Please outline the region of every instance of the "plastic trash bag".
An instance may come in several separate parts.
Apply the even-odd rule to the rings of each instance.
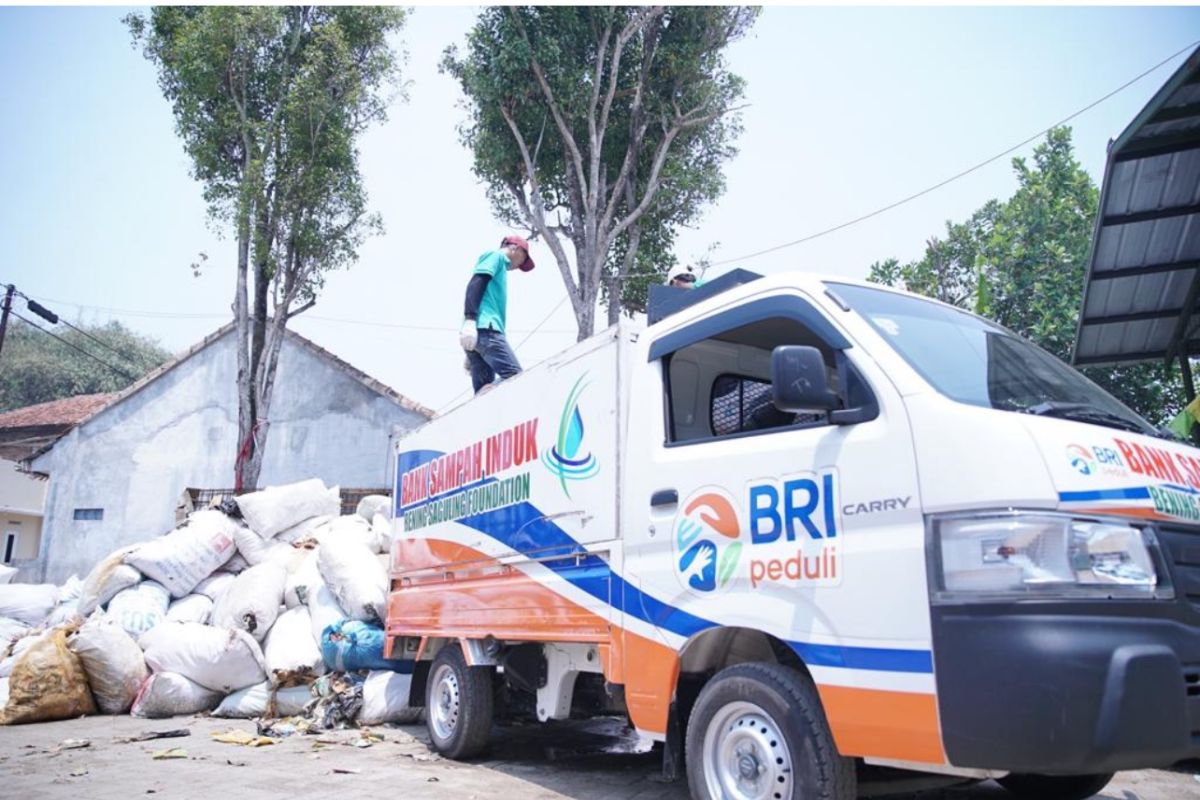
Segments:
[[[96,707],[88,685],[86,673],[78,657],[69,650],[67,643],[69,628],[61,626],[40,637],[18,658],[9,681],[9,700],[0,715],[0,724],[15,724],[65,719],[96,713]]]
[[[383,658],[385,635],[382,627],[355,620],[346,620],[330,626],[323,631],[321,641],[321,652],[327,667],[332,671],[341,672],[361,670],[394,670],[400,662]]]

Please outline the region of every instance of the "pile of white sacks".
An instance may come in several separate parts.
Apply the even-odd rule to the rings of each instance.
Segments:
[[[30,722],[97,713],[160,717],[209,711],[222,717],[283,717],[299,714],[319,696],[318,677],[343,665],[340,657],[323,658],[322,636],[338,631],[358,620],[382,642],[379,626],[386,617],[391,522],[388,497],[365,497],[354,515],[340,516],[339,490],[314,479],[237,497],[238,519],[214,508],[194,512],[172,533],[110,553],[81,580],[74,575],[64,585],[7,583],[10,574],[0,576],[0,723]],[[365,724],[413,720],[407,704],[410,676],[385,669],[366,675],[357,722]]]

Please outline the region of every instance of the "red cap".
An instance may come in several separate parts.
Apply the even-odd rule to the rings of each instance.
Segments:
[[[535,268],[535,264],[531,256],[528,243],[524,238],[514,235],[509,235],[504,238],[502,242],[502,246],[514,245],[524,250],[526,254],[526,258],[519,268],[522,271],[530,271]]]

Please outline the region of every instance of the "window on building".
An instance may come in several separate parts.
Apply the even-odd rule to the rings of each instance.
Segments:
[[[19,534],[15,531],[8,531],[5,536],[4,552],[4,556],[3,560],[5,564],[11,563],[15,555],[17,541]]]
[[[99,508],[78,508],[74,510],[74,519],[78,521],[98,521],[103,519],[103,509]]]

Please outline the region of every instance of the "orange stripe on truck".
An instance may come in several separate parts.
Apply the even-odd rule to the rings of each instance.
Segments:
[[[843,756],[867,756],[933,764],[946,764],[947,760],[942,746],[936,699],[935,695],[817,684],[818,691],[837,746]]]
[[[569,599],[525,573],[473,548],[444,540],[425,539],[396,542],[406,565],[421,565],[395,574],[388,604],[387,636],[418,636],[479,639],[487,636],[524,641],[598,642],[606,680],[624,686],[626,703],[632,723],[644,732],[664,735],[680,669],[679,653],[671,646],[624,629],[604,616]],[[818,690],[839,751],[847,756],[869,756],[934,764],[945,764],[935,695],[856,688],[818,684]]]

